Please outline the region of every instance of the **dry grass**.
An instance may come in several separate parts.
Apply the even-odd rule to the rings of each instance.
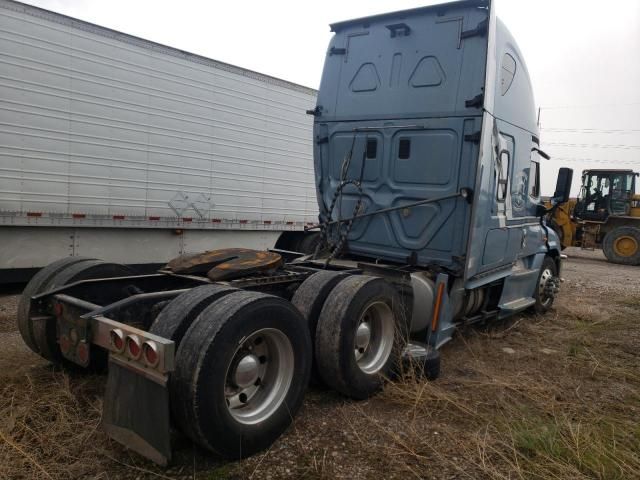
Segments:
[[[482,345],[472,340],[458,351],[473,358],[473,362],[465,362],[463,374],[428,383],[409,375],[403,381],[389,384],[383,394],[386,401],[398,405],[411,436],[400,441],[392,428],[385,431],[393,443],[388,446],[389,456],[401,455],[412,470],[423,472],[437,461],[458,472],[461,478],[530,479],[621,479],[640,478],[640,428],[636,420],[640,414],[640,367],[637,353],[619,348],[640,334],[640,326],[625,312],[601,327],[601,317],[589,316],[583,304],[553,317],[548,316],[521,327],[522,340],[516,342],[516,358],[501,363],[487,350],[490,344]],[[438,425],[438,434],[446,438],[444,449],[425,434],[432,425]]]
[[[73,374],[53,370],[43,364],[25,370],[19,381],[5,382],[0,393],[0,479],[45,479],[50,480],[83,478],[106,479],[135,478],[193,478],[196,472],[207,470],[215,479],[216,465],[203,460],[198,467],[183,458],[178,465],[167,471],[150,463],[112,441],[100,429],[104,377]],[[193,455],[193,447],[188,446],[189,453]]]
[[[426,382],[408,372],[401,380],[388,384],[381,394],[365,402],[351,402],[331,392],[312,389],[292,428],[267,451],[242,461],[222,464],[182,440],[176,444],[176,460],[172,469],[160,469],[108,439],[99,428],[104,377],[82,376],[53,371],[22,346],[4,342],[0,334],[0,479],[129,478],[197,478],[201,479],[250,478],[370,479],[389,478],[478,479],[640,479],[640,366],[638,348],[640,341],[639,302],[633,287],[640,278],[640,271],[624,270],[634,281],[611,286],[611,294],[596,282],[615,274],[617,267],[581,262],[569,274],[556,310],[542,317],[523,316],[488,328],[467,329],[443,350],[443,373],[436,382]],[[0,317],[0,332],[9,330]],[[585,272],[594,276],[585,280]]]
[[[0,397],[0,451],[4,458],[12,458],[11,462],[3,462],[0,471],[3,478],[59,478],[63,475],[78,477],[86,473],[86,463],[82,458],[85,453],[78,448],[81,444],[93,445],[99,419],[100,401],[86,390],[86,385],[92,379],[76,379],[71,383],[68,375],[43,369],[35,375],[26,373],[21,382],[4,383]],[[84,395],[76,395],[80,391]]]

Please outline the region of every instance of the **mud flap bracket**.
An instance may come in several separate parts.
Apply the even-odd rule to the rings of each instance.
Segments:
[[[109,436],[123,445],[162,466],[166,466],[171,459],[169,396],[167,385],[168,374],[164,374],[164,381],[141,375],[112,356],[109,361],[109,372],[104,402],[102,426]]]

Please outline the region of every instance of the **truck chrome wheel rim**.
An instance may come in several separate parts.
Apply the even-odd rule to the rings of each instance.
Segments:
[[[630,236],[621,236],[614,241],[614,251],[620,256],[624,257],[628,257],[632,256],[637,252],[639,247],[636,239]]]
[[[543,306],[547,306],[551,302],[552,298],[548,293],[547,288],[552,280],[553,278],[553,272],[547,268],[541,273],[538,292],[538,294],[541,302]]]
[[[227,370],[224,394],[229,412],[238,422],[245,424],[256,424],[270,417],[282,403],[288,391],[292,381],[294,372],[294,357],[293,348],[290,341],[284,333],[279,330],[269,328],[259,330],[242,340],[231,361]]]
[[[366,374],[374,374],[381,370],[387,362],[393,348],[394,338],[394,317],[391,309],[385,302],[374,302],[365,309],[358,323],[354,341],[354,355],[359,368]]]

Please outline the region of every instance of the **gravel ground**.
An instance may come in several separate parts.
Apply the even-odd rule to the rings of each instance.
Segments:
[[[640,372],[638,359],[640,299],[640,268],[608,264],[601,253],[567,249],[569,258],[564,264],[562,289],[554,310],[543,316],[521,315],[488,327],[464,329],[443,351],[443,371],[439,380],[430,383],[408,378],[388,385],[382,393],[365,402],[351,402],[327,390],[311,389],[293,427],[266,452],[240,462],[222,463],[179,438],[175,444],[176,460],[170,469],[160,469],[108,439],[99,428],[104,376],[83,376],[56,371],[24,346],[14,325],[18,295],[0,293],[0,478],[103,478],[266,478],[427,478],[442,479],[485,478],[640,478],[640,432],[634,419],[640,416]],[[626,458],[626,445],[632,453]]]

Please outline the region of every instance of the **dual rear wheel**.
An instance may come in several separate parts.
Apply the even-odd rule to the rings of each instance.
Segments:
[[[358,399],[365,399],[380,389],[385,379],[393,376],[399,365],[401,353],[406,337],[400,300],[396,290],[383,279],[364,275],[347,276],[336,272],[318,272],[307,279],[300,287],[291,302],[298,307],[305,317],[314,341],[314,360],[316,374],[322,382],[344,395]]]
[[[398,322],[401,317],[398,312],[399,300],[394,289],[382,279],[364,276],[352,276],[331,272],[319,272],[308,278],[299,289],[291,302],[271,295],[219,286],[199,287],[183,294],[171,302],[156,319],[150,331],[173,338],[177,345],[176,368],[171,377],[169,387],[174,424],[197,444],[227,458],[246,457],[266,448],[284,432],[301,406],[310,376],[314,349],[317,377],[339,392],[354,398],[366,398],[379,389],[384,379],[393,374],[402,344]]]
[[[75,368],[80,368],[63,358],[58,340],[55,322],[34,319],[31,309],[31,297],[59,287],[83,280],[131,275],[131,269],[123,265],[101,261],[96,259],[81,257],[67,257],[50,264],[39,271],[30,281],[25,288],[18,305],[17,318],[18,329],[26,345],[34,352],[56,365],[66,365]],[[107,359],[107,352],[99,347],[93,347],[91,354],[88,368],[92,370],[101,370],[106,367]]]
[[[246,457],[268,447],[287,429],[302,403],[309,379],[311,366],[311,340],[303,317],[291,303],[273,295],[228,288],[214,292],[205,309],[199,306],[176,309],[174,315],[163,312],[154,325],[166,322],[181,326],[173,331],[186,330],[181,337],[174,337],[177,344],[176,368],[171,376],[169,386],[171,410],[175,425],[195,443],[226,458]],[[187,295],[194,295],[195,289],[175,299],[166,309],[172,308],[172,303],[188,305]],[[203,290],[216,286],[198,287]],[[199,309],[200,313],[194,317],[194,311]]]

